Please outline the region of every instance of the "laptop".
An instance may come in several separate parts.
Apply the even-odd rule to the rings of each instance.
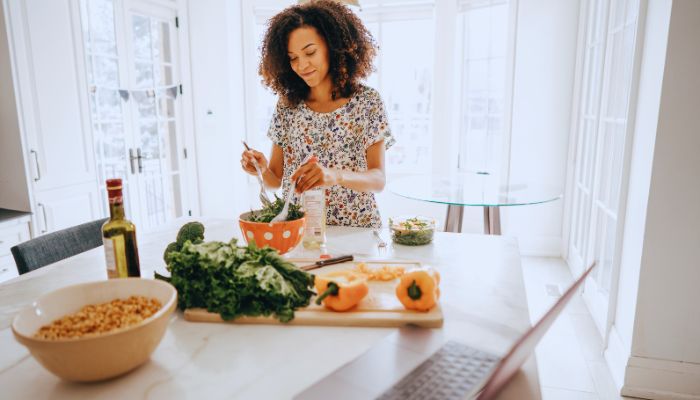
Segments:
[[[595,266],[594,262],[566,291],[544,315],[524,334],[517,340],[503,358],[453,340],[445,341],[441,330],[414,328],[403,328],[379,342],[358,358],[343,366],[297,395],[296,399],[313,400],[380,399],[384,400],[437,399],[466,399],[477,398],[481,400],[493,399],[506,385],[533,352],[537,344],[580,287]]]

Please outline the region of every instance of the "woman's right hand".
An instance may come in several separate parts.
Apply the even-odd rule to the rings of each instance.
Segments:
[[[256,150],[253,149],[249,150],[245,150],[241,155],[241,164],[244,171],[252,175],[258,175],[253,162],[255,161],[260,169],[261,173],[263,173],[267,170],[268,166],[268,162],[264,154]]]

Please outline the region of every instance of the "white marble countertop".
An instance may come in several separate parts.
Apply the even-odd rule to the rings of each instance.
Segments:
[[[179,311],[173,314],[168,331],[149,362],[129,374],[109,381],[91,384],[75,384],[62,381],[43,369],[13,337],[10,327],[14,314],[41,294],[70,284],[107,278],[102,247],[100,247],[0,284],[0,384],[3,399],[65,399],[88,398],[92,399],[141,398],[145,399],[216,398],[287,399],[361,354],[395,329],[391,328],[363,328],[245,325],[186,322]],[[530,325],[518,249],[515,239],[500,236],[436,233],[433,244],[416,247],[393,245],[379,251],[369,229],[330,227],[328,231],[328,248],[331,255],[353,254],[358,258],[418,260],[435,267],[441,272],[441,302],[445,318],[444,335],[498,354],[504,354],[510,346]],[[151,278],[154,270],[165,272],[162,251],[173,240],[182,220],[164,227],[161,231],[139,236],[142,276]],[[502,399],[532,399],[540,397],[536,367],[533,355],[501,395]],[[241,236],[236,221],[204,219],[206,240],[227,240]],[[319,252],[308,252],[300,246],[289,257],[317,257]],[[385,241],[390,242],[388,232],[384,232]]]

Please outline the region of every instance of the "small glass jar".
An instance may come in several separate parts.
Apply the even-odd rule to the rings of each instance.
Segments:
[[[436,224],[434,219],[418,216],[409,217],[405,216],[394,217],[389,219],[389,223],[392,234],[392,239],[394,243],[412,246],[428,244],[432,242]]]

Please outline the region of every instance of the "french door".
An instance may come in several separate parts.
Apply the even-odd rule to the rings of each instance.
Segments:
[[[585,24],[586,30],[583,57],[583,74],[579,103],[571,213],[571,227],[569,235],[568,263],[575,272],[579,272],[595,261],[598,265],[584,286],[584,298],[602,336],[606,338],[614,315],[624,212],[626,200],[626,186],[634,109],[631,105],[637,76],[640,0],[589,0],[586,4]]]
[[[142,1],[128,0],[80,0],[89,86],[90,110],[99,184],[101,185],[103,212],[108,213],[104,183],[107,178],[123,178],[127,214],[142,230],[149,231],[168,220],[183,215],[187,207],[184,173],[185,157],[182,116],[180,73],[178,60],[177,9]]]

